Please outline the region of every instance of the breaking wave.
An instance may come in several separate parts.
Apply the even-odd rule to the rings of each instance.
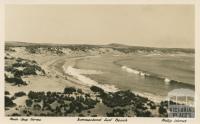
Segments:
[[[127,67],[128,66],[121,66],[121,68],[122,70],[127,72],[130,73],[137,75],[141,77],[152,78],[160,80],[166,84],[164,85],[170,85],[170,83],[180,83],[190,85],[190,84],[183,82],[171,79],[167,77],[161,76],[154,74],[149,73],[139,70]]]
[[[118,87],[117,89],[114,85],[103,84],[99,84],[97,81],[93,80],[90,78],[82,74],[99,74],[103,73],[98,71],[92,70],[85,70],[73,68],[72,66],[68,66],[67,69],[63,64],[63,69],[65,73],[72,76],[78,80],[79,80],[81,85],[90,86],[88,87],[95,85],[93,86],[97,86],[103,89],[108,92],[113,92],[118,91]]]

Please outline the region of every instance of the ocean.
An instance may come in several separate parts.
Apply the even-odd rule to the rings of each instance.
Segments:
[[[74,59],[74,63],[73,68],[78,69],[89,70],[93,70],[103,72],[100,74],[82,74],[86,77],[96,82],[102,86],[113,86],[121,90],[130,90],[134,92],[155,97],[159,99],[165,99],[170,91],[177,89],[183,89],[181,88],[188,89],[194,91],[195,87],[194,79],[194,55],[188,55],[184,54],[185,55],[139,55],[119,56],[107,55],[103,56],[89,57],[83,57],[76,59]],[[69,65],[64,65],[67,66]]]

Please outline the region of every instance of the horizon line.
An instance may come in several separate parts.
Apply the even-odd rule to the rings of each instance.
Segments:
[[[9,40],[5,40],[5,44],[7,42],[11,42],[9,43],[14,42],[22,43],[33,44],[45,44],[60,45],[108,45],[115,44],[127,46],[134,47],[141,47],[156,48],[167,48],[171,49],[169,48],[174,49],[195,49],[195,45],[194,47],[163,47],[149,46],[136,45],[132,45],[124,43],[110,42],[112,43],[101,43],[103,44],[97,43],[96,44],[90,43],[62,43],[48,42],[34,42],[36,41],[32,42],[20,41],[16,41],[12,40],[14,41]]]

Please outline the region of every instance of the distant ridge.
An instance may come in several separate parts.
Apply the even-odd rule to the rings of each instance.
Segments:
[[[115,43],[110,43],[112,44],[108,44],[108,46],[117,47],[131,47],[131,46],[123,44]]]
[[[114,43],[109,44],[105,45],[99,45],[83,44],[61,44],[45,43],[30,43],[26,42],[12,41],[6,41],[5,44],[6,46],[21,47],[35,46],[38,47],[68,47],[72,48],[70,47],[77,47],[75,48],[81,47],[82,49],[99,48],[111,48],[119,51],[123,51],[132,50],[130,51],[137,50],[149,51],[153,51],[155,50],[164,52],[172,50],[170,51],[180,52],[193,53],[196,51],[192,48],[161,48],[153,47],[137,46],[131,46],[122,44]]]
[[[41,46],[47,45],[51,46],[52,45],[60,45],[58,44],[44,43],[32,43],[17,41],[7,41],[6,40],[5,45],[10,46],[30,46],[43,45]]]

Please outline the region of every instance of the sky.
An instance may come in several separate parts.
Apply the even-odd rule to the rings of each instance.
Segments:
[[[117,43],[138,46],[160,47],[171,48],[194,48],[194,33],[195,28],[194,21],[194,5],[58,5],[47,5],[6,5],[5,22],[5,37],[6,41],[36,42],[43,43],[72,44],[104,44]]]

